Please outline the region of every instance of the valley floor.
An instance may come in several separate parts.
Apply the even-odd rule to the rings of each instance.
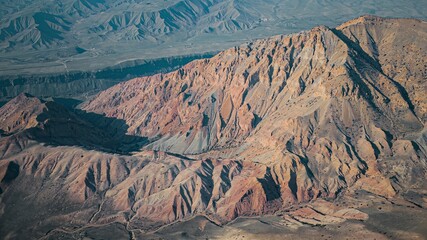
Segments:
[[[359,192],[356,198],[343,197],[334,202],[336,207],[352,206],[346,210],[357,206],[360,211],[367,214],[368,218],[364,220],[358,220],[352,219],[337,223],[335,216],[320,214],[316,216],[308,214],[295,216],[296,212],[303,211],[314,206],[320,207],[329,203],[321,200],[317,203],[293,207],[280,213],[272,215],[257,217],[241,217],[223,226],[217,225],[204,216],[197,216],[189,220],[168,225],[150,233],[135,229],[131,229],[124,223],[113,223],[106,225],[87,225],[70,229],[52,229],[43,239],[148,239],[152,240],[157,239],[230,239],[236,240],[251,239],[322,239],[326,240],[331,239],[426,239],[427,235],[427,213],[425,209],[410,202],[402,199],[386,199],[380,196],[365,192]]]

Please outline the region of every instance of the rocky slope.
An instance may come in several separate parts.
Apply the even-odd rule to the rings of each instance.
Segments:
[[[426,175],[426,146],[425,142],[426,98],[422,95],[425,91],[426,23],[418,20],[388,19],[373,17],[363,17],[346,23],[336,28],[318,27],[310,31],[290,36],[280,36],[224,51],[211,59],[196,61],[175,72],[131,80],[106,90],[84,105],[83,109],[125,120],[129,126],[128,133],[148,137],[152,142],[145,148],[182,154],[199,154],[207,158],[235,158],[265,165],[260,175],[256,177],[265,192],[260,195],[254,190],[250,198],[265,199],[260,203],[255,200],[249,200],[247,205],[240,206],[242,211],[267,211],[278,207],[319,197],[335,197],[342,191],[350,187],[362,188],[386,196],[392,196],[406,187],[419,187],[424,184],[416,180]]]
[[[1,181],[0,234],[8,239],[30,235],[47,239],[86,233],[88,229],[116,225],[132,239],[147,231],[200,215],[221,226],[240,216],[279,214],[286,226],[293,228],[306,224],[314,226],[341,223],[347,219],[366,220],[369,216],[357,209],[376,199],[425,212],[427,205],[425,178],[427,173],[426,98],[423,94],[426,88],[426,22],[408,19],[385,19],[367,16],[350,21],[336,28],[316,27],[310,31],[258,41],[222,52],[210,59],[195,61],[174,72],[135,79],[112,87],[82,105],[85,112],[66,109],[53,102],[45,102],[27,95],[22,95],[0,108],[2,136],[0,140],[0,177]],[[26,226],[24,231],[15,226]]]
[[[294,131],[289,134],[277,132],[277,137],[288,135],[298,136],[298,125],[309,124],[314,125],[303,135],[308,136],[333,134],[334,140],[345,135],[352,139],[373,135],[373,125],[389,132],[392,136],[401,137],[421,132],[426,116],[426,100],[422,95],[425,88],[425,22],[414,20],[400,20],[365,17],[345,24],[335,29],[319,27],[310,31],[288,37],[282,36],[260,41],[225,51],[210,59],[196,61],[175,72],[136,79],[113,87],[101,93],[82,107],[87,110],[126,120],[130,127],[128,132],[157,139],[153,147],[158,149],[191,154],[237,145],[248,139],[264,136],[274,140],[276,131]],[[326,128],[334,128],[334,132],[322,133]],[[280,125],[289,127],[275,130]],[[407,40],[409,33],[413,39]]]

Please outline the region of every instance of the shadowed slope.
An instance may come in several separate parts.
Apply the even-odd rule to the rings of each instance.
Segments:
[[[58,145],[79,146],[90,149],[96,149],[106,151],[118,152],[125,154],[139,149],[143,145],[147,143],[145,138],[127,135],[126,130],[127,126],[124,121],[105,117],[93,113],[89,113],[79,110],[68,109],[62,105],[51,101],[44,101],[30,95],[23,93],[0,108],[0,113],[3,117],[1,128],[3,132],[2,147],[6,147],[8,142],[23,138],[19,141],[25,141],[26,138],[51,145]]]

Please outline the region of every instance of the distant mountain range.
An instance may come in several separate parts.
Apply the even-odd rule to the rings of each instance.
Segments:
[[[148,59],[191,54],[222,50],[252,39],[305,30],[320,24],[333,26],[349,18],[365,14],[375,14],[383,16],[426,18],[427,3],[421,0],[399,1],[352,1],[318,0],[291,1],[271,0],[251,1],[247,0],[164,0],[160,1],[140,0],[79,0],[47,1],[41,0],[29,1],[23,0],[17,1],[1,0],[0,14],[1,18],[0,27],[0,75],[14,75],[22,73],[39,73],[96,70],[114,65],[119,62],[134,59]]]

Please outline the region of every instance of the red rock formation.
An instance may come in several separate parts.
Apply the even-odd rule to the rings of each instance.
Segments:
[[[64,194],[71,207],[68,211],[78,215],[80,224],[126,223],[127,229],[151,229],[196,215],[205,215],[217,223],[225,223],[237,217],[272,213],[293,205],[319,199],[334,199],[361,189],[387,198],[404,193],[409,189],[424,189],[426,173],[426,134],[425,127],[427,98],[423,94],[426,87],[426,23],[418,20],[363,17],[334,28],[322,27],[289,36],[279,36],[224,51],[210,59],[193,62],[174,72],[135,79],[110,88],[84,104],[83,109],[123,120],[129,127],[126,133],[149,138],[149,143],[140,151],[130,152],[126,155],[102,153],[102,149],[91,151],[75,147],[53,146],[39,146],[37,137],[29,138],[16,135],[40,124],[40,111],[47,105],[29,97],[24,99],[29,107],[22,112],[11,107],[23,101],[18,98],[0,109],[4,117],[2,128],[9,136],[1,139],[1,155],[0,177],[8,180],[1,184],[5,196],[9,196],[31,179],[42,197],[54,191]],[[355,210],[326,210],[316,205],[295,211],[291,215],[305,221],[311,217],[322,215],[320,222],[339,222],[345,219],[366,219],[365,215]],[[66,113],[81,123],[85,132],[89,125],[96,130],[89,132],[89,139],[99,141],[113,134],[101,135],[102,130],[108,133],[108,127],[99,128],[76,113]],[[64,203],[54,197],[48,202],[59,209]],[[55,115],[47,114],[45,121],[57,123]],[[16,177],[14,164],[22,171]],[[14,198],[6,197],[6,205]],[[32,195],[31,199],[38,201],[39,197]],[[3,216],[8,217],[11,213],[6,211]],[[105,148],[111,145],[101,144]]]

